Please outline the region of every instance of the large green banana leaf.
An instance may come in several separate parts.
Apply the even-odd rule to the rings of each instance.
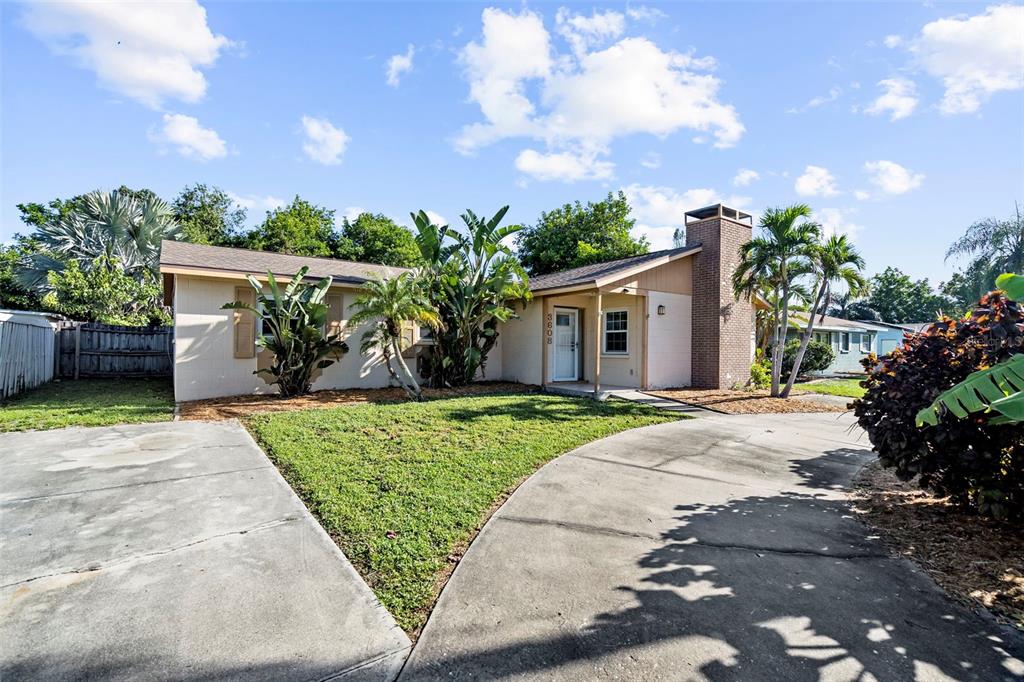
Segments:
[[[919,411],[915,418],[918,426],[926,424],[937,425],[942,405],[959,418],[963,418],[976,411],[991,410],[1000,414],[992,422],[1007,423],[1024,421],[1024,354],[1018,354],[989,368],[974,372],[961,382],[940,394],[931,405]]]

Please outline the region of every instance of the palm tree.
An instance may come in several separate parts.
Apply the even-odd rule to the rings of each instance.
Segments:
[[[824,243],[811,246],[809,256],[817,278],[817,295],[807,321],[791,371],[780,397],[787,398],[791,391],[813,332],[816,315],[814,313],[826,299],[834,284],[844,283],[850,295],[857,296],[866,288],[867,282],[861,271],[865,264],[864,260],[845,235],[832,235]]]
[[[881,316],[864,300],[856,300],[849,290],[840,295],[826,294],[828,305],[821,306],[826,310],[822,313],[820,321],[822,321],[825,314],[844,319],[850,320],[881,321]],[[859,295],[866,293],[864,288]]]
[[[778,397],[785,335],[789,324],[789,308],[796,276],[810,271],[809,253],[821,234],[819,225],[811,221],[811,208],[805,204],[795,204],[789,207],[765,209],[759,224],[762,233],[740,247],[740,264],[733,273],[732,282],[735,296],[749,298],[764,287],[770,294],[769,300],[776,301],[773,318],[772,376],[771,395]]]
[[[428,299],[421,284],[413,273],[405,272],[396,277],[384,280],[370,280],[363,285],[363,290],[350,307],[357,309],[350,319],[350,324],[357,326],[371,321],[374,325],[362,335],[360,353],[367,354],[378,348],[383,355],[389,375],[406,391],[410,398],[418,401],[422,399],[422,389],[402,356],[403,344],[402,329],[409,324],[427,325],[435,329],[440,327],[440,318]],[[402,372],[401,377],[392,363],[397,363]]]
[[[139,281],[158,281],[160,244],[162,240],[180,238],[181,230],[167,204],[154,196],[136,196],[129,191],[118,190],[107,192],[97,190],[83,196],[77,206],[59,220],[41,225],[33,236],[40,244],[45,253],[34,256],[24,263],[19,273],[19,281],[25,286],[36,289],[46,288],[48,271],[61,271],[67,261],[76,260],[81,268],[87,269],[101,257],[119,262],[127,274]]]
[[[976,256],[974,267],[978,269],[979,261],[986,266],[989,274],[1004,272],[1009,273],[1024,273],[1024,219],[1019,204],[1015,204],[1015,216],[1005,219],[987,218],[976,222],[969,227],[963,236],[951,245],[946,254],[946,258]],[[986,277],[986,282],[991,282],[991,278]]]

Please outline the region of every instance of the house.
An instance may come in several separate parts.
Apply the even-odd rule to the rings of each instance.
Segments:
[[[816,316],[813,332],[813,340],[830,344],[835,354],[835,358],[828,368],[816,373],[822,375],[859,374],[864,372],[861,360],[871,353],[881,356],[886,354],[902,342],[904,329],[884,323],[843,319],[827,316]],[[796,339],[806,328],[806,313],[797,313],[793,317],[795,323],[799,327],[790,329],[787,334],[787,339]]]
[[[747,381],[754,348],[752,304],[732,297],[730,277],[739,260],[738,248],[751,237],[752,217],[720,204],[685,213],[686,246],[530,278],[533,300],[517,318],[499,326],[499,339],[487,361],[486,378],[549,386],[568,385],[597,394],[610,387],[649,388],[684,386],[727,387]],[[289,277],[306,265],[310,279],[335,278],[327,297],[331,324],[343,330],[355,350],[364,328],[348,328],[349,306],[366,280],[394,276],[403,269],[361,263],[164,241],[160,265],[167,303],[173,307],[175,334],[174,388],[177,401],[276,390],[252,371],[269,364],[269,358],[255,347],[256,322],[249,313],[220,309],[226,301],[253,301],[254,293],[245,280],[247,275]],[[313,388],[386,387],[390,380],[379,355],[364,356],[353,350],[337,363],[325,369]],[[415,356],[429,347],[430,338],[413,329],[409,354]]]

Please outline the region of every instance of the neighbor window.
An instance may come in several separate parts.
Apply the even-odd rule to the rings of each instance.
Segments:
[[[419,325],[418,335],[419,343],[433,343],[434,339],[433,337],[434,331],[429,325]]]
[[[862,334],[860,344],[860,349],[862,353],[871,353],[871,334]]]
[[[850,348],[850,333],[844,332],[840,334],[840,350],[845,353],[849,352]]]
[[[603,345],[604,353],[624,355],[628,353],[628,311],[624,310],[606,311],[604,322],[604,340]]]

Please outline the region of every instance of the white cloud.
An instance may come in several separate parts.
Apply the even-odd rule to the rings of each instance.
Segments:
[[[583,56],[592,47],[603,44],[622,35],[625,29],[625,18],[623,14],[612,10],[600,13],[594,10],[590,17],[572,13],[564,7],[558,10],[556,14],[556,26],[559,33],[568,41],[574,52],[579,56]]]
[[[596,178],[609,178],[613,164],[598,157],[608,157],[610,143],[616,138],[641,132],[663,137],[684,128],[698,132],[719,147],[734,146],[745,131],[734,108],[717,101],[721,80],[705,72],[714,66],[714,60],[662,49],[644,37],[625,37],[602,49],[593,49],[596,43],[616,40],[621,34],[614,11],[585,17],[560,12],[558,30],[573,37],[573,51],[560,53],[554,46],[539,14],[528,10],[515,14],[488,7],[482,12],[483,38],[467,44],[459,55],[470,87],[470,99],[479,106],[484,120],[463,127],[455,141],[456,149],[469,154],[488,144],[507,138],[526,138],[545,142],[546,153],[528,150],[517,159],[517,164],[557,163],[566,167],[573,158],[590,169],[585,171],[566,171],[552,175],[552,179],[564,179],[565,174]]]
[[[648,237],[654,249],[671,248],[674,229],[684,226],[684,215],[686,211],[722,202],[734,208],[744,208],[750,203],[750,197],[734,196],[725,197],[714,189],[702,188],[687,190],[681,193],[669,187],[631,185],[622,188],[632,208],[632,215],[637,221],[636,226],[637,232]]]
[[[214,34],[208,26],[205,9],[194,0],[180,2],[43,2],[26,5],[24,17],[26,27],[56,54],[69,56],[81,66],[94,72],[101,86],[154,108],[159,108],[164,100],[170,98],[194,103],[204,96],[208,84],[200,68],[211,66],[231,43],[225,36]]]
[[[641,166],[652,170],[660,167],[662,163],[662,159],[660,153],[652,152],[644,156],[640,161]]]
[[[906,193],[921,186],[925,177],[923,174],[914,173],[908,169],[894,162],[886,160],[865,162],[864,169],[870,174],[869,181],[886,194],[895,195]]]
[[[401,75],[412,70],[415,51],[415,45],[409,44],[405,54],[400,54],[392,55],[388,60],[386,68],[387,80],[388,85],[395,88],[399,86]]]
[[[929,74],[942,80],[946,90],[939,109],[948,114],[977,112],[982,102],[997,92],[1024,89],[1024,6],[1007,4],[987,8],[985,13],[969,17],[958,16],[936,20],[925,25],[919,36],[912,41],[909,48],[919,66]]]
[[[627,7],[626,13],[629,18],[635,21],[644,21],[652,24],[668,17],[667,13],[659,9],[640,5],[642,6]]]
[[[798,177],[795,183],[795,191],[802,196],[833,196],[839,193],[836,184],[836,180],[829,170],[821,166],[808,165],[802,175]]]
[[[449,224],[448,220],[443,216],[435,212],[430,210],[426,210],[425,212],[427,216],[430,220],[432,224],[441,226]]]
[[[337,128],[326,119],[320,119],[304,115],[302,121],[305,138],[303,149],[309,158],[322,164],[329,165],[336,165],[341,163],[344,152],[350,139],[343,129]]]
[[[367,212],[366,209],[360,206],[349,206],[344,208],[341,214],[341,217],[350,221],[354,221],[360,215]]]
[[[753,170],[744,168],[739,170],[733,179],[732,184],[737,187],[745,187],[750,185],[751,183],[760,179],[760,174]]]
[[[232,201],[237,205],[248,210],[252,210],[256,209],[270,211],[285,205],[287,203],[284,199],[268,195],[264,196],[249,194],[251,195],[241,195],[228,191],[227,194]]]
[[[849,216],[854,212],[850,209],[830,208],[824,208],[815,212],[815,219],[822,225],[824,237],[835,235],[845,235],[852,240],[856,240],[862,230],[863,226],[851,221]]]
[[[556,180],[571,182],[582,180],[607,179],[613,177],[614,163],[599,160],[596,154],[590,153],[556,152],[542,153],[532,149],[525,149],[515,158],[515,165],[517,169],[535,179],[543,181]]]
[[[156,131],[150,134],[151,140],[159,144],[168,144],[174,146],[179,153],[183,156],[204,161],[221,158],[227,155],[227,147],[225,142],[214,130],[202,127],[195,117],[179,114],[168,113],[162,116],[163,125]]]
[[[896,48],[904,44],[902,36],[892,34],[885,36],[883,43],[886,47],[892,49]]]
[[[809,100],[804,106],[791,108],[786,111],[786,113],[793,114],[797,114],[804,113],[810,109],[817,108],[829,103],[836,101],[841,95],[843,91],[839,86],[833,86],[829,91],[827,95],[816,96]]]
[[[914,110],[918,103],[916,86],[914,82],[904,78],[883,79],[878,84],[884,91],[871,105],[864,110],[869,115],[880,115],[891,111],[890,120],[895,121],[909,116]]]
[[[867,200],[871,198],[870,192],[863,190],[855,190],[854,195],[856,199],[862,201]]]

